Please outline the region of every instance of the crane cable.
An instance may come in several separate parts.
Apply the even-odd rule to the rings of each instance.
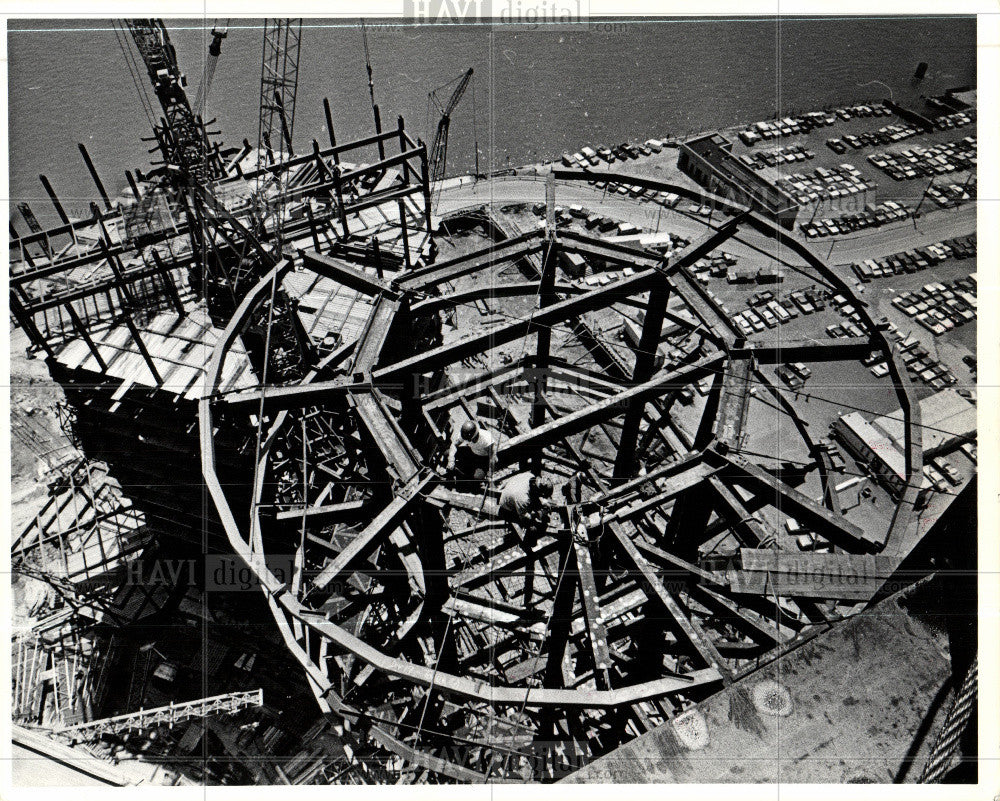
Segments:
[[[155,128],[155,114],[144,83],[139,80],[138,68],[134,60],[134,55],[127,43],[124,32],[119,30],[120,23],[113,21],[112,26],[117,41],[125,58],[126,64],[140,100],[141,105],[151,128]]]

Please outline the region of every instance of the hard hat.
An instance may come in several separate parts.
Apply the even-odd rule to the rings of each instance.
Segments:
[[[551,497],[553,493],[553,484],[548,478],[535,478],[535,487],[537,492],[540,497]]]

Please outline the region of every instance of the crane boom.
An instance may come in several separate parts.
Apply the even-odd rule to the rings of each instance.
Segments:
[[[366,65],[368,80],[368,85],[371,103],[374,108],[375,105],[373,76],[366,24],[363,18],[361,24]]]
[[[444,116],[450,116],[461,99],[465,92],[473,76],[474,71],[471,67],[462,77],[458,85],[452,94],[443,112]]]
[[[186,80],[179,68],[174,50],[163,22],[158,19],[129,19],[127,24],[137,49],[146,67],[155,92],[165,116],[165,123],[157,127],[155,131],[166,165],[179,173],[182,184],[201,185],[221,175],[221,166],[209,142],[201,118],[194,113],[185,92]]]
[[[430,164],[430,179],[432,183],[436,183],[443,179],[446,165],[447,143],[450,125],[450,117],[462,98],[475,72],[471,67],[462,77],[446,104],[441,108],[442,114],[431,149]],[[432,92],[431,97],[436,97]]]

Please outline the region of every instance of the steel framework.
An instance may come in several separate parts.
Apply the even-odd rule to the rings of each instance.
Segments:
[[[273,149],[275,131],[281,132],[282,140],[290,156],[294,155],[292,142],[298,81],[298,69],[301,46],[301,19],[266,19],[264,25],[262,66],[261,70],[258,142],[262,149],[260,167],[266,163],[265,152]]]
[[[363,728],[371,739],[425,770],[458,782],[529,777],[547,781],[680,713],[695,701],[753,668],[771,650],[848,613],[880,586],[895,560],[874,554],[913,517],[903,504],[888,532],[862,530],[740,453],[751,382],[779,396],[758,367],[784,358],[783,343],[745,343],[720,305],[694,281],[687,267],[748,226],[775,234],[773,224],[734,206],[734,219],[668,260],[648,252],[549,228],[384,281],[303,251],[301,267],[325,273],[373,298],[372,312],[360,336],[313,369],[300,384],[202,399],[200,409],[203,473],[234,550],[254,568],[285,640],[301,662],[322,708]],[[523,469],[534,469],[570,488],[546,531],[534,534],[501,519],[493,486],[455,484],[434,470],[439,444],[453,421],[486,414],[501,435],[492,485]],[[756,512],[764,506],[789,510],[838,548],[812,558],[813,570],[864,570],[869,583],[850,593],[798,591],[792,581],[777,599],[766,571],[797,571],[777,548],[775,532]],[[250,528],[243,527],[215,475],[214,420],[233,401],[233,410],[266,410]],[[605,313],[626,302],[646,311],[634,364],[576,365],[553,351],[588,342],[586,316]],[[455,340],[414,336],[449,307],[500,296],[508,303],[531,299],[525,314]],[[562,251],[628,266],[633,274],[608,286],[584,291],[554,281]],[[814,361],[855,359],[861,347],[896,359],[879,325],[869,318],[864,342],[844,346],[792,345]],[[715,377],[693,435],[670,421],[678,391],[706,377]],[[656,351],[669,297],[681,300],[687,326],[667,363],[655,370],[647,355]],[[277,580],[264,563],[271,548],[295,548],[297,569],[291,582]],[[214,355],[209,381],[215,380],[250,308],[232,319]],[[706,558],[706,545],[730,532],[740,547],[721,570]],[[517,262],[529,281],[476,286],[477,276]],[[920,474],[919,428],[909,416],[911,494],[916,492]],[[836,277],[810,253],[810,264],[831,283]],[[264,303],[268,275],[248,298]],[[897,385],[901,404],[909,409],[906,377]],[[445,281],[456,283],[454,294],[432,297]],[[473,359],[494,369],[459,371]],[[562,173],[563,181],[589,177]]]
[[[55,733],[77,741],[87,739],[96,739],[106,734],[120,734],[132,731],[148,730],[163,725],[172,726],[193,718],[205,718],[216,715],[232,714],[248,707],[258,707],[263,705],[263,691],[259,689],[254,691],[228,693],[192,701],[168,705],[102,719],[89,721],[56,729]]]

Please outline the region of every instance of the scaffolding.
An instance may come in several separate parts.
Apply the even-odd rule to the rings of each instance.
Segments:
[[[119,735],[135,731],[145,731],[164,725],[171,727],[193,718],[204,719],[212,716],[233,714],[243,709],[263,706],[263,691],[259,689],[254,691],[228,693],[187,702],[175,703],[122,715],[80,723],[55,729],[55,733],[75,741],[97,739],[106,734]]]

